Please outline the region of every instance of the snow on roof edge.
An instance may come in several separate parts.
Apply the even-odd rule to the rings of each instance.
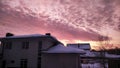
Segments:
[[[41,51],[44,53],[74,53],[85,54],[85,51],[77,48],[67,47],[63,46],[65,45],[59,44],[58,45],[53,47],[47,51]]]

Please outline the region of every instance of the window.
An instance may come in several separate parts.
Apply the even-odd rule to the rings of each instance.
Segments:
[[[42,48],[42,41],[40,41],[38,45],[38,50],[41,50]]]
[[[2,66],[0,67],[5,68],[6,68],[6,61],[4,59],[2,62]]]
[[[41,57],[38,57],[38,61],[37,65],[38,67],[36,68],[41,68]]]
[[[1,40],[0,42],[0,47],[1,45]]]
[[[12,42],[4,42],[3,45],[5,49],[11,49],[12,47]]]
[[[37,65],[38,67],[36,68],[41,68],[41,54],[42,46],[42,42],[41,40],[38,44],[38,61]]]
[[[41,40],[38,44],[38,56],[41,56],[42,45],[42,41]]]
[[[26,59],[21,59],[20,64],[20,68],[27,68],[27,66],[28,60]]]
[[[11,63],[15,63],[15,61],[13,60],[11,60]]]
[[[24,49],[28,49],[29,47],[29,42],[23,42],[22,45],[23,50]]]

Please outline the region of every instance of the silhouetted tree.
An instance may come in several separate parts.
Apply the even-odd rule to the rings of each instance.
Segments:
[[[104,46],[108,44],[108,41],[105,41],[109,39],[107,39],[107,35],[106,37],[102,36],[99,36],[98,39],[99,43],[100,55],[99,57],[101,57],[101,64],[102,64],[104,68],[106,68],[105,63],[106,63],[105,58],[106,47]]]

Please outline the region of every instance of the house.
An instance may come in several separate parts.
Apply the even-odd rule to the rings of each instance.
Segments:
[[[83,50],[87,53],[86,54],[80,55],[81,60],[80,61],[82,65],[83,68],[89,68],[88,63],[90,63],[92,59],[89,57],[94,57],[95,55],[92,51],[91,53],[91,48],[89,43],[77,43],[73,44],[67,44],[67,48],[68,47],[78,48]]]
[[[105,65],[105,68],[120,68],[120,55],[112,54],[107,53],[106,51],[104,56],[101,55],[101,51],[91,51],[91,49],[90,44],[86,43],[77,43],[79,44],[75,43],[77,44],[70,44],[66,45],[69,47],[78,48],[85,50],[86,54],[82,55],[80,55],[81,59],[80,62],[81,60],[81,66],[84,68],[103,68]]]
[[[106,53],[105,56],[108,60],[108,67],[111,68],[120,68],[120,55],[112,54]]]
[[[58,45],[52,48],[47,51],[42,51],[44,52],[42,56],[43,57],[45,58],[41,60],[43,61],[42,68],[81,68],[80,59],[79,55],[81,54],[85,54],[86,53],[82,50],[74,48],[68,47],[63,46],[62,44],[58,44]],[[47,62],[47,66],[46,64]]]
[[[80,48],[78,49],[89,50],[87,51],[91,50],[90,44],[88,43],[77,43],[73,44],[67,44],[68,48],[69,46],[71,47]]]
[[[0,38],[0,40],[2,47],[2,59],[1,66],[0,68],[80,68],[80,64],[78,60],[80,60],[79,54],[83,54],[86,53],[82,50],[76,48],[66,47],[54,37],[49,33],[45,34],[47,35],[36,34],[30,35],[25,35],[15,36],[12,34],[7,34],[6,37],[4,37]]]
[[[78,48],[83,50],[87,53],[80,56],[82,57],[86,57],[95,55],[91,52],[91,47],[89,43],[76,43],[74,44],[67,44],[67,48],[68,47]]]

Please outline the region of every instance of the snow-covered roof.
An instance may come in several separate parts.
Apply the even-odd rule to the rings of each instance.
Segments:
[[[100,52],[98,52],[94,53],[96,52],[86,51],[86,54],[82,55],[79,56],[86,57],[100,57],[101,56]],[[108,58],[120,58],[120,55],[111,54],[105,53],[105,57]]]
[[[85,57],[96,57],[100,55],[97,55],[94,53],[90,51],[86,51],[86,54],[80,56]]]
[[[0,41],[10,39],[21,39],[24,38],[22,39],[33,38],[48,38],[53,40],[54,41],[61,43],[61,42],[57,40],[54,36],[48,35],[36,34],[32,34],[28,35],[18,35],[14,36],[2,37],[1,36]]]
[[[30,35],[21,35],[15,36],[3,37],[1,38],[21,38],[34,37],[39,37],[44,36],[46,35],[36,34],[32,34]]]
[[[80,49],[71,47],[67,47],[61,44],[59,44],[51,48],[47,51],[42,51],[45,53],[74,53],[85,54],[85,51]]]
[[[51,37],[55,39],[56,39],[54,36],[48,35],[36,34],[31,34],[29,35],[17,35],[5,37],[0,37],[0,39],[4,39],[17,38],[28,38],[41,37]]]
[[[120,58],[120,55],[110,54],[106,53],[105,56],[108,58]]]

